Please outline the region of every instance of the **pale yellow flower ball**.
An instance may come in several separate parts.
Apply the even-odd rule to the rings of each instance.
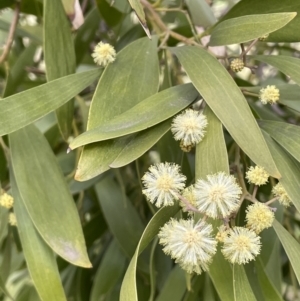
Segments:
[[[0,195],[0,205],[8,209],[12,208],[13,206],[14,201],[13,197],[6,193],[4,193]]]
[[[263,167],[258,166],[252,167],[252,165],[246,173],[246,177],[248,181],[248,182],[259,186],[262,185],[266,184],[268,181],[269,174],[267,173]]]
[[[291,200],[286,191],[281,183],[279,183],[273,187],[272,192],[275,197],[278,197],[278,201],[284,206],[287,207],[291,204]]]
[[[279,101],[280,96],[280,92],[278,88],[277,89],[275,85],[269,85],[265,88],[260,89],[259,98],[263,104],[268,104],[266,103],[274,104]]]
[[[94,61],[97,65],[105,67],[106,66],[114,61],[116,56],[116,52],[114,48],[114,47],[107,43],[106,43],[101,42],[97,44],[92,55]]]

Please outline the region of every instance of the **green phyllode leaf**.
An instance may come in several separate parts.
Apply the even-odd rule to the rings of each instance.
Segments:
[[[158,124],[173,116],[195,101],[198,95],[197,91],[192,84],[185,84],[173,87],[153,95],[139,103],[124,113],[117,116],[106,123],[84,133],[73,140],[70,145],[71,150],[80,146],[104,140],[115,138],[143,130]]]
[[[67,76],[37,87],[0,100],[0,136],[2,136],[13,132],[35,121],[61,106],[88,86],[101,74],[102,70],[100,69],[93,70]]]
[[[255,301],[257,300],[248,281],[247,276],[244,269],[243,265],[234,264],[236,265],[233,265],[233,274],[234,294],[234,300],[237,301],[243,300],[248,301]]]
[[[27,210],[35,226],[42,237],[53,250],[62,257],[73,264],[84,267],[91,267],[91,265],[86,252],[86,248],[77,209],[56,159],[44,136],[32,125],[10,134],[10,143],[12,164],[18,188]]]
[[[260,127],[264,130],[273,138],[288,152],[300,163],[300,127],[295,125],[290,124],[283,122],[279,122],[264,120],[259,122]]]
[[[281,56],[283,55],[278,56],[268,55],[270,56],[264,55],[255,55],[250,57],[254,59],[271,65],[278,69],[285,74],[291,77],[291,79],[295,81],[299,86],[300,84],[300,59],[292,57],[286,56]]]
[[[76,60],[73,40],[70,26],[61,0],[44,0],[44,52],[46,68],[47,80],[51,81],[64,76],[74,73],[76,65]],[[69,99],[67,103],[63,105],[56,110],[56,114],[60,130],[64,139],[67,140],[71,133],[74,110],[74,100]],[[72,7],[74,3],[64,0],[64,4],[68,11]]]
[[[297,12],[298,14],[291,22],[282,28],[275,32],[271,33],[267,40],[269,42],[300,42],[300,35],[298,30],[300,25],[300,4],[298,1],[290,0],[280,1],[282,0],[242,0],[234,6],[232,8],[221,20],[221,22],[228,19],[239,17],[247,15],[260,14],[267,14],[288,12]]]
[[[245,98],[236,84],[225,68],[212,56],[206,51],[197,47],[187,46],[182,47],[171,48],[171,52],[175,53],[194,85],[215,114],[226,128],[232,137],[245,153],[258,165],[263,166],[274,178],[279,178],[280,174],[277,169],[266,143],[254,118]],[[255,144],[255,149],[252,145]]]
[[[138,301],[137,293],[136,280],[136,273],[137,261],[138,257],[147,246],[152,240],[158,232],[161,226],[162,226],[173,216],[180,210],[179,205],[174,206],[161,208],[152,218],[146,227],[141,237],[135,252],[128,267],[122,284],[120,296],[120,301]]]
[[[289,13],[281,13],[267,14],[251,15],[243,16],[223,21],[216,26],[212,31],[210,40],[209,45],[214,46],[226,45],[242,43],[250,41],[268,34],[277,30],[283,27],[291,21],[298,14],[294,12]]]
[[[295,239],[277,220],[274,220],[273,225],[274,230],[275,230],[278,237],[281,242],[284,249],[287,255],[295,273],[298,281],[300,284],[300,269],[299,252],[300,246],[298,242]]]
[[[41,237],[34,226],[25,206],[24,202],[17,186],[17,184],[13,175],[11,179],[12,190],[14,199],[14,208],[17,220],[17,226],[27,266],[34,285],[42,301],[51,301],[55,300],[60,301],[67,301],[63,288],[55,256],[53,252]]]
[[[106,123],[110,120],[130,109],[143,100],[157,92],[159,83],[159,76],[157,50],[157,38],[151,41],[147,38],[142,38],[132,43],[123,49],[117,54],[116,61],[106,67],[100,79],[92,100],[89,115],[87,130],[89,130]],[[80,158],[75,176],[76,180],[83,181],[90,179],[109,169],[109,165],[114,161],[126,145],[127,138],[122,139],[106,141],[85,146],[83,150]]]

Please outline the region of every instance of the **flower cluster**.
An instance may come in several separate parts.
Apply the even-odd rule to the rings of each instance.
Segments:
[[[266,87],[261,89],[259,94],[259,98],[263,104],[268,104],[266,103],[274,104],[279,101],[280,96],[280,92],[278,88],[277,89],[275,85],[269,85]]]
[[[94,61],[97,65],[105,67],[106,66],[114,61],[116,56],[116,52],[115,49],[111,45],[107,43],[99,42],[94,49],[92,56],[94,60]]]
[[[232,71],[237,73],[238,72],[242,71],[244,68],[244,63],[241,59],[237,58],[235,59],[233,59],[230,64],[230,67]]]
[[[2,191],[2,193],[0,195],[0,205],[8,209],[12,208],[13,206],[14,201],[13,197],[6,193],[7,192]]]
[[[253,167],[251,166],[246,174],[246,178],[248,181],[248,182],[259,186],[262,185],[266,184],[268,181],[269,174],[267,173],[263,167],[257,166]]]

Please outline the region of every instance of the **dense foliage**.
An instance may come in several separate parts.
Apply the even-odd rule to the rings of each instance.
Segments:
[[[118,0],[111,2],[104,0],[0,0],[0,7],[0,140],[0,300],[33,301],[120,301],[271,300],[300,300],[300,234],[300,129],[298,125],[300,114],[300,2],[293,0],[214,0]]]

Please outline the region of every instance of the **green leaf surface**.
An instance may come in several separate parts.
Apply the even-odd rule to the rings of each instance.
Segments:
[[[299,198],[300,184],[300,164],[293,158],[289,154],[285,152],[283,148],[274,141],[267,133],[263,132],[267,143],[278,168],[282,176],[280,183],[282,184],[298,211],[300,211],[300,202]]]
[[[211,8],[205,0],[186,0],[186,4],[189,10],[191,17],[192,20],[195,25],[200,26],[206,27],[214,25],[217,21],[217,20]]]
[[[151,41],[147,38],[142,38],[132,43],[120,51],[117,55],[116,61],[112,64],[108,65],[102,75],[93,97],[90,109],[87,129],[89,130],[106,123],[116,116],[121,114],[128,110],[146,98],[156,93],[158,89],[159,79],[157,49],[157,38]],[[89,145],[84,148],[79,161],[75,177],[78,181],[84,181],[96,176],[109,169],[109,165],[116,159],[122,149],[126,146],[127,138],[114,141],[107,141]]]
[[[67,301],[62,284],[54,253],[44,241],[38,233],[35,228],[28,213],[14,177],[13,175],[11,178],[11,182],[14,199],[14,208],[17,220],[17,226],[27,266],[35,287],[42,301],[51,301],[55,300],[60,301]]]
[[[300,163],[300,127],[295,125],[289,124],[285,122],[279,122],[263,120],[265,121],[259,121],[260,127],[264,130],[273,138],[287,151]]]
[[[61,0],[44,0],[44,55],[45,59],[47,80],[51,81],[75,72],[76,60],[72,35],[70,25],[68,20]],[[65,140],[67,140],[71,133],[74,107],[74,100],[70,99],[67,103],[63,105],[56,110],[56,114],[60,130]],[[64,5],[69,7],[73,5],[69,1],[64,0]]]
[[[183,271],[178,264],[172,270],[169,275],[160,293],[156,299],[154,300],[157,301],[181,301],[186,290],[186,281],[184,269]]]
[[[206,129],[206,133],[203,139],[196,147],[196,179],[202,178],[203,180],[208,175],[214,174],[220,171],[223,171],[229,174],[229,166],[226,146],[223,133],[223,128],[222,124],[212,111],[207,105],[202,113],[207,117],[208,125]]]
[[[136,280],[136,273],[137,261],[138,257],[151,241],[159,231],[160,227],[164,225],[167,221],[179,211],[179,207],[180,206],[176,205],[171,207],[164,207],[159,210],[152,218],[146,227],[136,249],[134,256],[132,258],[130,263],[128,267],[122,284],[120,296],[120,301],[138,301],[137,293]]]
[[[283,301],[283,300],[279,292],[277,291],[267,275],[263,265],[263,263],[260,257],[258,257],[255,261],[255,265],[257,272],[257,274],[260,285],[264,298],[265,301]]]
[[[113,288],[119,279],[119,277],[123,274],[125,267],[126,258],[120,250],[117,242],[114,239],[110,244],[106,251],[98,269],[93,282],[93,288],[92,286],[90,301],[99,301],[104,300]]]
[[[115,183],[111,177],[106,176],[95,185],[97,196],[105,218],[110,229],[120,246],[126,255],[131,258],[135,251],[136,247],[143,232],[144,227],[136,210],[124,194],[122,194],[121,188]]]
[[[141,131],[158,124],[168,119],[188,106],[197,99],[198,93],[192,84],[183,84],[185,85],[180,85],[164,90],[142,101],[127,111],[117,116],[108,122],[82,134],[73,140],[70,145],[71,150],[80,146],[104,140],[111,139]]]
[[[246,154],[258,165],[262,166],[274,177],[278,178],[280,175],[275,165],[272,157],[264,139],[248,105],[246,100],[237,85],[224,67],[212,56],[206,51],[197,47],[189,46],[170,48],[176,55],[195,86],[204,99],[218,118],[226,128],[232,137]],[[255,143],[255,149],[253,146]]]
[[[140,132],[136,135],[131,136],[127,143],[124,147],[120,152],[116,158],[109,166],[112,168],[118,168],[126,165],[137,159],[153,146],[170,128],[171,120],[168,120],[155,126],[147,130]]]
[[[0,136],[11,133],[35,121],[61,106],[88,86],[101,74],[102,70],[99,69],[89,71],[67,76],[37,87],[0,100]]]
[[[271,33],[267,40],[271,42],[300,42],[300,34],[298,30],[300,25],[300,4],[298,1],[290,0],[284,0],[286,1],[278,0],[242,0],[234,6],[232,8],[221,20],[229,19],[243,16],[247,15],[260,14],[278,13],[287,12],[296,12],[299,14],[291,22],[284,27],[275,32]]]
[[[250,57],[254,59],[271,65],[278,69],[282,72],[287,75],[299,85],[300,85],[300,59],[288,56],[276,55],[277,56],[269,55],[256,55]]]
[[[118,24],[121,20],[123,16],[123,14],[111,5],[113,4],[111,2],[110,4],[106,1],[108,0],[96,0],[96,4],[101,15],[104,19],[107,24],[112,27],[115,26],[119,25]]]
[[[237,44],[247,42],[263,36],[275,31],[283,27],[291,21],[298,14],[294,12],[288,13],[261,14],[257,15],[248,15],[226,20],[220,23],[213,29],[210,40],[209,45],[214,46]]]
[[[90,267],[91,265],[88,258],[81,226],[76,206],[70,193],[62,173],[57,163],[56,158],[43,135],[32,125],[10,134],[11,158],[14,172],[19,191],[30,216],[35,226],[43,238],[54,251],[66,260],[76,265],[84,267]]]
[[[237,301],[243,300],[246,301],[257,301],[250,285],[246,274],[243,265],[239,265],[235,264],[234,266],[233,264],[233,274],[234,294],[234,300]]]
[[[275,230],[278,237],[281,242],[284,249],[287,255],[295,273],[298,281],[300,284],[300,265],[299,256],[300,246],[298,242],[291,235],[277,220],[274,220],[273,225],[274,230]]]

